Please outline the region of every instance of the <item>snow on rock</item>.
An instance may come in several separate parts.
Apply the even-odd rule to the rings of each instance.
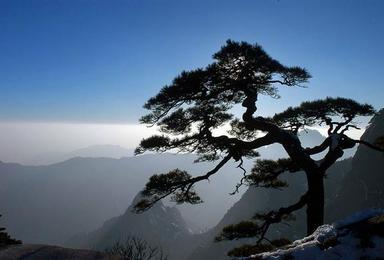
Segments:
[[[317,228],[313,235],[314,239],[315,240],[320,243],[322,244],[329,240],[330,239],[332,239],[337,236],[337,232],[334,226],[332,225],[327,225],[327,224]]]
[[[289,245],[280,249],[270,252],[261,253],[247,258],[241,258],[246,260],[255,259],[332,259],[383,259],[384,255],[384,209],[370,209],[356,213],[349,217],[343,220],[330,225],[327,224],[319,227],[312,235],[296,241]]]
[[[384,209],[371,208],[373,209],[369,209],[362,211],[357,212],[348,217],[347,217],[344,219],[334,223],[333,225],[337,228],[342,228],[349,225],[377,216],[382,215],[384,215]]]

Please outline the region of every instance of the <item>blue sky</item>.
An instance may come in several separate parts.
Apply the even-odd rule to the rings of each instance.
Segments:
[[[180,0],[114,0],[0,0],[0,121],[86,122],[99,123],[135,123],[145,111],[141,108],[144,102],[181,71],[203,66],[211,62],[211,56],[228,39],[260,43],[270,55],[288,65],[299,65],[307,68],[313,76],[306,89],[283,89],[281,100],[261,99],[260,112],[269,114],[280,111],[289,105],[296,105],[303,101],[330,96],[344,96],[371,103],[377,108],[383,107],[384,94],[382,79],[384,72],[384,1],[363,0],[359,1],[257,0],[186,1]]]

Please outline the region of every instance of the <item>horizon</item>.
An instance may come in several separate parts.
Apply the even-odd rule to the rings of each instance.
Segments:
[[[54,157],[61,155],[65,156],[82,149],[90,148],[112,146],[117,146],[127,150],[133,150],[138,146],[141,139],[146,138],[156,133],[156,129],[137,124],[105,124],[83,123],[68,123],[36,122],[32,123],[18,122],[9,123],[0,122],[0,157],[0,161],[8,163],[18,163],[24,165],[48,165],[53,163],[60,162]],[[355,139],[360,139],[366,128],[360,130],[354,129],[350,129],[350,136]],[[322,136],[326,137],[326,128],[308,128],[308,130],[314,130],[319,132]],[[119,158],[120,152],[117,157],[114,153],[109,152],[108,158]],[[121,157],[128,157],[133,155],[131,153]],[[29,132],[28,136],[19,132]],[[216,134],[226,134],[223,131]]]

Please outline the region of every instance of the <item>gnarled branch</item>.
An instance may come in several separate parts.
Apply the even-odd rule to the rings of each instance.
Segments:
[[[210,176],[214,175],[216,173],[232,158],[232,154],[227,154],[223,159],[215,168],[203,175],[198,176],[191,178],[187,173],[178,170],[174,170],[168,173],[168,175],[171,174],[172,178],[167,182],[167,174],[159,175],[155,175],[151,177],[150,181],[146,184],[146,188],[142,191],[143,199],[137,203],[134,207],[134,211],[138,213],[145,211],[152,207],[155,203],[168,196],[172,194],[176,195],[177,202],[182,203],[182,202],[197,203],[202,202],[195,191],[190,191],[194,184],[200,181],[204,180],[208,180]],[[178,180],[172,182],[172,179]]]

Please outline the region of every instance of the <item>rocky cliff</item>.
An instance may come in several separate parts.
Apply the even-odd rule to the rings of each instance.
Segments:
[[[87,234],[80,234],[67,242],[67,246],[81,248],[96,248],[102,250],[110,247],[118,241],[123,243],[129,237],[135,237],[146,240],[151,245],[161,247],[169,259],[180,259],[187,254],[188,248],[187,246],[190,242],[192,235],[180,213],[177,208],[165,206],[161,201],[155,204],[152,208],[145,212],[140,214],[133,213],[132,209],[139,199],[141,195],[137,195],[130,206],[123,215],[107,220],[101,228]]]

